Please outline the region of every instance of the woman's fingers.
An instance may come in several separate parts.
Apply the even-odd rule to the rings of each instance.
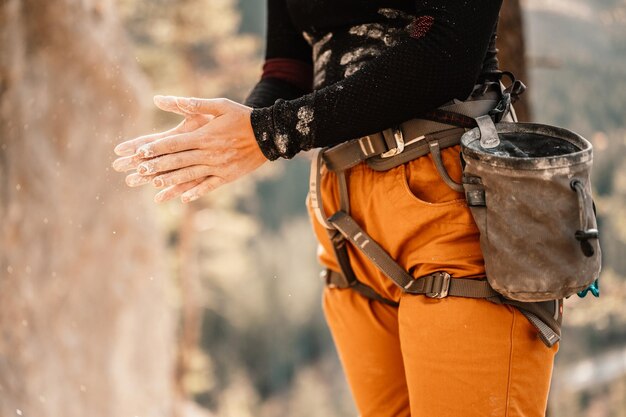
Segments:
[[[203,99],[195,98],[177,97],[175,100],[179,108],[186,112],[195,114],[199,113],[204,114],[211,114],[217,117],[227,111],[230,101],[224,98],[212,99]]]
[[[155,95],[153,99],[154,104],[160,109],[166,111],[171,112],[185,116],[189,114],[189,113],[185,111],[178,107],[175,97],[171,96]]]
[[[208,99],[204,99],[189,97],[163,96],[155,96],[155,103],[161,109],[181,114],[201,114],[218,116],[225,113],[235,103],[230,100],[224,98]]]
[[[115,154],[119,156],[130,156],[136,153],[137,148],[143,145],[151,142],[165,136],[170,135],[174,133],[175,128],[167,131],[155,134],[147,135],[123,142],[117,145],[114,149]]]
[[[174,134],[181,133],[185,125],[185,121],[183,121],[173,128],[166,131],[143,136],[130,140],[123,142],[119,144],[114,148],[114,152],[119,156],[130,156],[136,153],[137,149],[143,145],[165,137],[170,136]]]
[[[119,156],[130,156],[136,153],[138,148],[144,145],[166,137],[181,133],[191,132],[203,126],[210,121],[214,117],[211,115],[194,114],[194,115],[187,114],[187,117],[176,126],[166,131],[143,136],[120,143],[114,148],[114,152]]]
[[[177,129],[175,133],[179,133],[190,132],[202,126],[215,117],[213,114],[190,113],[183,110],[178,106],[175,97],[171,96],[166,96],[158,95],[153,97],[153,100],[156,106],[160,109],[166,111],[171,112],[185,116],[185,119],[174,129]]]
[[[150,158],[166,154],[199,148],[202,144],[204,135],[203,128],[189,133],[183,133],[170,136],[163,138],[151,143],[144,145],[137,150],[137,153],[144,158]]]
[[[215,172],[215,169],[205,165],[195,165],[157,176],[152,181],[153,185],[158,188],[179,184],[203,178],[208,176]]]
[[[209,152],[206,150],[200,150],[196,149],[194,150],[186,151],[168,154],[142,162],[137,168],[138,173],[142,175],[150,175],[156,173],[179,169],[194,165],[199,165],[206,164],[210,161]]]
[[[216,189],[222,185],[224,185],[226,182],[224,178],[216,176],[209,176],[203,180],[199,184],[188,190],[183,193],[180,200],[184,203],[188,203],[197,199],[201,196],[207,193]]]
[[[122,157],[115,160],[112,164],[113,169],[119,172],[122,172],[137,168],[137,166],[145,160],[144,158],[137,154],[131,155],[133,156]]]
[[[126,184],[131,187],[135,187],[146,184],[151,182],[156,175],[152,175],[148,176],[142,175],[136,173],[132,173],[127,176],[125,180]]]
[[[192,188],[201,183],[203,179],[199,179],[186,183],[174,185],[166,188],[157,193],[154,198],[155,202],[159,203],[167,201],[177,197],[186,191]]]

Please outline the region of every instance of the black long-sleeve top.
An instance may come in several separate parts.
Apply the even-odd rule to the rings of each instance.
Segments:
[[[302,150],[331,145],[386,129],[440,106],[455,98],[463,100],[468,97],[477,81],[488,60],[495,60],[487,52],[494,30],[502,0],[268,0],[268,26],[264,72],[261,80],[246,99],[246,103],[254,108],[251,115],[252,126],[261,150],[268,159],[290,158]]]

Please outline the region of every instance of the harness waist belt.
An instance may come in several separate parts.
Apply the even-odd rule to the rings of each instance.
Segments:
[[[373,169],[379,171],[384,171],[425,155],[429,153],[429,143],[437,140],[442,148],[459,144],[461,136],[466,129],[454,127],[435,132],[425,134],[414,129],[418,121],[411,120],[402,124],[396,135],[403,138],[412,138],[402,142],[402,151],[395,153],[392,157],[380,156],[400,148],[389,146],[388,141],[382,133],[378,133],[340,144],[323,152],[323,159],[327,168],[332,171],[344,171],[364,161]]]
[[[381,171],[386,170],[426,154],[428,150],[427,143],[435,139],[441,139],[441,134],[445,137],[449,136],[450,144],[445,146],[442,142],[441,147],[452,146],[458,144],[458,138],[453,142],[452,137],[461,135],[464,131],[458,124],[451,122],[431,120],[427,118],[416,118],[407,121],[396,127],[391,128],[337,145],[329,149],[324,149],[324,161],[328,169],[332,171],[339,171],[348,169],[366,160],[372,169]],[[455,100],[437,109],[447,113],[452,112],[460,116],[472,118],[485,114],[493,108],[499,98],[498,88],[494,85],[479,98],[472,98],[466,101]]]

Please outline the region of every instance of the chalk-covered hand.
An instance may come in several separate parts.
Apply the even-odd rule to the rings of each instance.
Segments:
[[[115,170],[121,172],[132,170],[136,170],[139,164],[146,161],[147,159],[139,155],[137,151],[141,146],[172,135],[194,131],[207,123],[214,116],[197,115],[193,115],[183,112],[172,99],[169,104],[160,103],[162,108],[168,111],[177,113],[186,117],[181,123],[175,127],[166,131],[142,136],[137,138],[120,143],[114,148],[114,152],[120,157],[115,160],[112,165]],[[150,183],[156,175],[140,175],[136,173],[132,173],[126,177],[126,181],[127,185],[134,187]],[[156,96],[154,101],[157,102]]]
[[[121,171],[136,167],[138,172],[127,177],[128,185],[136,185],[150,181],[158,188],[165,188],[154,197],[157,202],[169,200],[180,195],[183,202],[192,201],[224,184],[231,182],[251,172],[267,161],[256,142],[250,120],[251,108],[226,99],[204,99],[163,96],[155,96],[155,103],[160,109],[185,115],[185,120],[180,125],[169,131],[125,142],[116,147],[116,151],[120,156],[124,151],[126,156],[115,161],[113,167]]]

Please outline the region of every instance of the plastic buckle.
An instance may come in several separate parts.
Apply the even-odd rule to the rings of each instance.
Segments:
[[[328,269],[326,269],[320,272],[320,277],[328,288],[339,288],[344,289],[350,287],[350,285],[343,273],[338,272]]]
[[[593,247],[589,241],[589,239],[598,239],[599,233],[597,229],[588,229],[586,230],[577,230],[575,233],[575,237],[580,243],[581,249],[583,253],[586,257],[590,257],[594,255],[595,251]]]
[[[449,291],[450,283],[451,279],[451,275],[446,272],[437,272],[432,274],[433,282],[432,287],[430,292],[425,293],[426,297],[439,299],[444,298],[448,295]]]
[[[405,145],[403,136],[402,132],[398,126],[392,128],[393,133],[396,143],[396,147],[388,151],[381,154],[380,157],[383,158],[388,158],[399,154],[403,152]]]
[[[333,285],[330,281],[330,273],[329,269],[325,269],[320,272],[320,278],[323,282],[325,285],[334,287],[334,283]]]

